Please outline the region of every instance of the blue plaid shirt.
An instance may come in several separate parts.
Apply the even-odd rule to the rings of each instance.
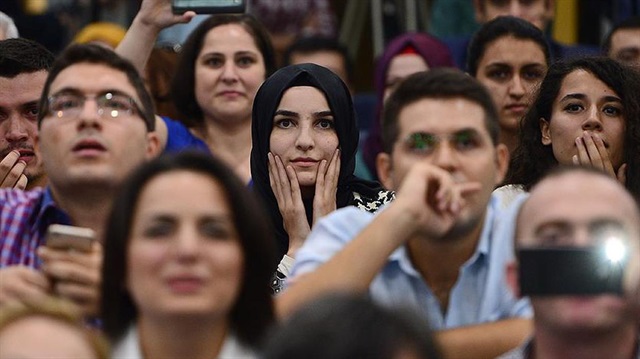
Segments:
[[[36,249],[44,243],[46,230],[50,224],[72,224],[67,214],[57,207],[52,196],[50,188],[44,189],[40,188],[30,191],[26,191],[11,189],[0,189],[0,268],[12,265],[23,265],[34,268],[40,268],[41,262],[36,253]]]

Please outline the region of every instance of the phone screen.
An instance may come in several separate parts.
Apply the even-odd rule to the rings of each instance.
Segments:
[[[88,228],[70,226],[55,224],[48,226],[46,241],[46,246],[51,248],[67,250],[72,249],[80,251],[87,252],[91,249],[92,244],[95,239],[95,232]]]
[[[245,0],[173,0],[172,3],[174,13],[182,13],[191,10],[197,13],[207,14],[224,13],[244,13],[246,8],[245,4]]]

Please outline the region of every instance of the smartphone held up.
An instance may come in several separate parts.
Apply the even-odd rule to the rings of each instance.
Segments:
[[[181,14],[187,11],[193,11],[199,14],[212,14],[235,13],[244,13],[246,9],[246,0],[172,0],[172,9],[175,14]]]
[[[91,229],[57,224],[53,224],[48,227],[46,239],[46,246],[53,249],[72,250],[83,252],[89,252],[96,237],[95,232]]]

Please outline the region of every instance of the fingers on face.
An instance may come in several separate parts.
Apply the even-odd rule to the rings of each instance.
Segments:
[[[279,175],[275,161],[274,155],[272,153],[268,153],[268,169],[269,175],[270,185],[277,199],[281,196],[280,189],[280,185],[279,187],[280,182]]]
[[[17,152],[16,151],[12,151],[1,161],[0,166],[0,177],[3,177],[0,186],[4,188],[15,187],[20,189],[19,185],[24,181],[26,188],[26,184],[27,178],[23,173],[26,167],[26,162],[17,159],[13,160],[13,158]],[[19,152],[18,157],[19,159]]]
[[[28,178],[25,176],[27,175],[21,174],[19,178],[14,187],[14,188],[22,190],[25,190],[28,184]]]
[[[336,185],[337,185],[339,177],[341,164],[340,149],[336,149],[333,156],[328,170],[329,174],[330,174],[329,179],[331,182],[331,188],[335,188]],[[334,190],[333,192],[335,192],[335,189]]]
[[[627,164],[625,163],[621,165],[617,172],[616,177],[620,183],[622,183],[624,186],[626,183],[626,172]]]
[[[466,204],[465,196],[479,191],[483,188],[480,182],[465,182],[457,183],[449,173],[441,172],[436,175],[435,181],[432,180],[433,185],[437,186],[437,190],[435,191],[436,207],[440,212],[458,213]]]
[[[325,161],[324,159],[320,161],[316,175],[316,188],[324,188],[325,182],[325,180],[329,173],[327,169],[331,167],[328,165],[326,159]]]
[[[586,132],[580,137],[576,138],[576,146],[579,153],[572,158],[574,164],[588,165],[605,171],[614,176],[616,175],[609,157],[609,153],[603,140],[598,134]]]
[[[4,173],[8,173],[14,166],[14,165],[18,162],[20,155],[19,151],[13,150],[8,153],[0,162],[0,172]]]

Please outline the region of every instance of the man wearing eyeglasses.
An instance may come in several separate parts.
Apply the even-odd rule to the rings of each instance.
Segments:
[[[508,165],[508,149],[498,142],[498,116],[489,94],[476,80],[456,70],[436,69],[415,74],[406,79],[386,102],[383,117],[383,151],[377,160],[379,178],[386,187],[397,190],[396,200],[375,214],[358,214],[351,208],[338,210],[318,222],[298,253],[290,285],[278,299],[278,311],[286,314],[316,296],[333,291],[367,293],[375,300],[389,306],[412,308],[426,317],[431,328],[438,331],[438,338],[447,358],[492,358],[516,346],[530,331],[530,319],[520,319],[531,315],[529,304],[511,294],[505,280],[505,266],[513,257],[511,238],[498,235],[499,222],[503,209],[491,192],[502,180]]]
[[[128,62],[109,50],[93,45],[77,45],[69,48],[58,58],[49,72],[39,104],[38,131],[35,147],[42,160],[49,182],[46,188],[32,191],[0,190],[0,306],[12,302],[24,302],[53,295],[69,299],[75,303],[89,316],[97,314],[102,253],[101,241],[95,241],[88,252],[51,249],[45,245],[45,234],[50,224],[62,224],[89,228],[95,231],[97,239],[102,239],[103,226],[117,187],[136,166],[159,153],[160,145],[154,130],[155,119],[152,102],[136,69]]]

